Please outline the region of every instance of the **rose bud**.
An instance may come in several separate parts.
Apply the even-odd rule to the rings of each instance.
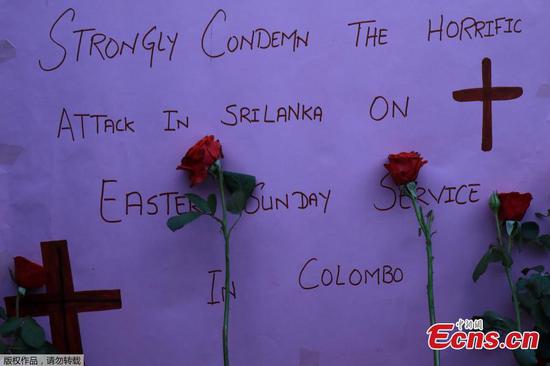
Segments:
[[[47,273],[43,267],[35,263],[30,261],[23,257],[19,256],[14,258],[14,279],[17,285],[26,289],[32,289],[39,288],[45,285],[47,277]]]
[[[422,166],[428,162],[423,160],[420,154],[416,152],[402,152],[398,154],[390,154],[388,157],[388,163],[384,164],[385,167],[389,172],[395,184],[399,186],[415,181]]]
[[[495,214],[499,212],[500,208],[500,201],[497,192],[492,192],[489,201],[489,206],[490,208]]]
[[[192,186],[199,184],[206,180],[208,174],[208,170],[218,159],[223,158],[222,148],[219,140],[215,140],[214,135],[210,135],[203,138],[190,148],[182,159],[180,165],[176,166],[178,170],[184,170],[188,172],[191,183]]]
[[[530,203],[533,198],[530,193],[525,193],[511,192],[509,193],[499,193],[498,197],[500,201],[499,215],[499,219],[503,221],[521,221],[530,205]]]

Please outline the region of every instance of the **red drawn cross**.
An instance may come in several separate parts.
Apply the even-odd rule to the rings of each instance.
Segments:
[[[482,62],[482,77],[483,87],[479,88],[458,90],[453,92],[453,99],[459,102],[464,102],[479,101],[483,102],[483,114],[482,137],[482,151],[490,151],[492,148],[492,101],[510,100],[518,98],[524,93],[522,87],[492,87],[491,72],[491,60],[485,57]]]

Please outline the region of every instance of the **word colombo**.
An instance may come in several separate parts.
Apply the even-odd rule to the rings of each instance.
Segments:
[[[354,268],[350,271],[346,271],[342,274],[342,270],[341,265],[337,265],[335,269],[324,268],[321,270],[313,268],[318,259],[314,257],[307,260],[300,270],[298,281],[299,286],[304,290],[313,290],[320,287],[341,286],[351,285],[352,286],[366,285],[370,283],[378,285],[385,284],[393,284],[401,282],[404,277],[402,269],[388,265],[371,270],[366,269],[362,270]],[[310,275],[311,271],[317,274]]]

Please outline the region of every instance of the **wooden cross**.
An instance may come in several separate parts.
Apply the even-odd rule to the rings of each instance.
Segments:
[[[78,317],[78,312],[85,312],[121,309],[121,299],[120,290],[86,291],[74,292],[67,242],[61,241],[42,242],[41,247],[43,266],[47,272],[46,294],[29,294],[21,299],[20,310],[20,316],[49,316],[52,339],[55,350],[62,354],[83,354]],[[15,316],[15,297],[5,297],[7,311],[10,316]]]
[[[464,102],[479,101],[483,102],[482,151],[490,151],[492,148],[492,101],[510,100],[518,98],[524,93],[522,87],[492,87],[491,72],[491,60],[485,57],[482,62],[482,76],[483,88],[457,90],[453,92],[453,99],[459,102]]]

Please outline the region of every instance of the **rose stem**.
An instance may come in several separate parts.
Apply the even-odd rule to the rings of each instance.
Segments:
[[[516,288],[513,282],[511,274],[511,266],[504,266],[505,273],[507,278],[507,282],[510,289],[512,293],[512,297],[514,306],[516,321],[516,326],[518,331],[521,331],[521,318],[519,304],[516,293]],[[504,244],[502,239],[501,224],[499,218],[498,213],[494,213],[497,230],[497,238],[500,246],[505,250],[507,254],[511,257],[511,252],[512,244],[510,235],[508,238],[508,243],[507,248]]]
[[[416,216],[418,222],[425,238],[428,270],[428,279],[427,290],[430,325],[436,324],[435,306],[434,304],[433,283],[433,257],[432,252],[431,229],[425,222],[421,208],[418,203],[416,192],[416,184],[414,182],[407,184],[406,188],[408,195],[411,199]],[[434,366],[440,366],[440,353],[438,350],[434,350]]]
[[[224,319],[222,332],[223,344],[223,348],[224,366],[229,366],[228,334],[230,303],[230,268],[229,245],[230,234],[227,227],[227,213],[225,200],[224,185],[223,171],[220,160],[217,161],[219,178],[218,180],[221,199],[222,211],[222,221],[221,225],[225,243],[225,286],[224,309]]]

